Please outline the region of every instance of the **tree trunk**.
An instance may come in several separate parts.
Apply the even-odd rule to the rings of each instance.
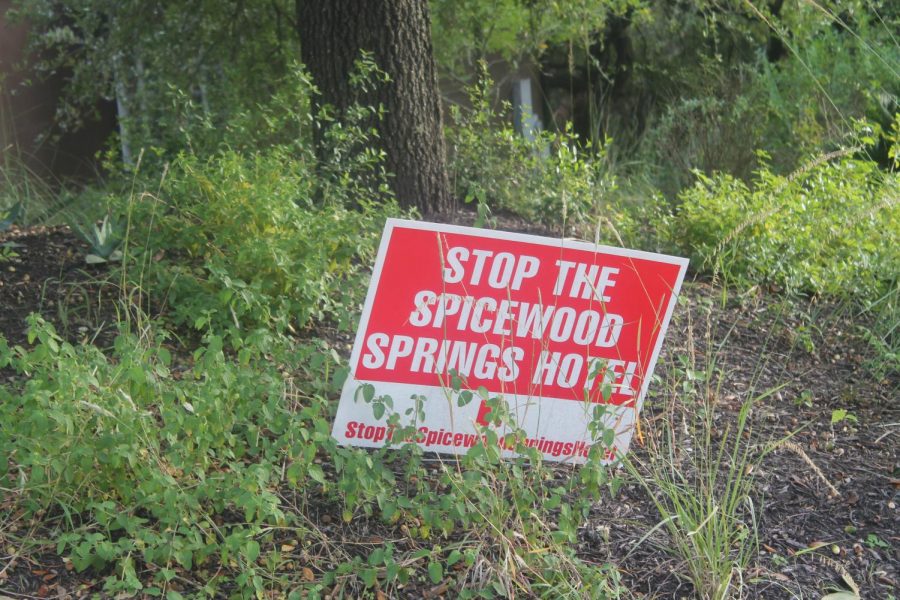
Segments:
[[[450,205],[449,185],[445,164],[440,105],[432,49],[427,0],[295,0],[302,59],[321,93],[321,101],[335,106],[340,116],[355,99],[348,77],[362,50],[372,52],[375,63],[390,76],[390,81],[380,85],[361,98],[364,103],[384,106],[386,114],[378,126],[381,147],[386,153],[386,169],[393,174],[390,184],[402,206],[416,206],[425,214],[448,209]]]

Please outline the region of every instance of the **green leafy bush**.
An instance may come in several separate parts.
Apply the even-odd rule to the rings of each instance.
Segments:
[[[806,156],[825,148],[830,150],[844,143],[857,118],[872,121],[886,129],[900,102],[900,46],[892,32],[897,29],[897,16],[877,2],[771,3],[686,3],[657,3],[647,9],[649,17],[633,21],[634,67],[628,71],[627,89],[609,121],[620,152],[631,147],[643,170],[670,200],[692,183],[691,171],[698,170],[708,175],[721,170],[749,182],[755,170],[767,165],[777,174],[795,170]],[[889,143],[885,139],[869,151],[880,165],[886,166]],[[760,162],[753,151],[761,147],[772,157]],[[638,114],[631,118],[636,104]]]
[[[726,172],[741,180],[748,179],[757,163],[753,149],[762,143],[759,132],[758,115],[766,111],[739,90],[746,85],[723,77],[693,98],[684,98],[668,106],[665,113],[654,119],[653,125],[640,139],[640,154],[646,165],[645,170],[653,182],[669,198],[673,197],[693,180],[692,172],[711,173],[717,171]]]
[[[245,3],[236,8],[213,3],[175,2],[164,6],[129,0],[113,3],[87,1],[76,4],[58,3],[53,0],[19,0],[9,7],[9,17],[28,21],[31,32],[29,58],[35,76],[47,76],[59,72],[67,72],[56,108],[55,122],[67,132],[96,119],[97,101],[113,99],[117,102],[122,159],[137,158],[141,148],[164,148],[170,156],[184,147],[186,140],[196,151],[209,152],[216,146],[204,147],[206,141],[219,142],[227,125],[236,114],[252,110],[278,92],[285,76],[293,69],[298,46],[283,16],[290,13],[291,5],[282,1]],[[198,129],[205,129],[205,135],[197,137]]]
[[[615,493],[622,481],[602,463],[604,451],[612,442],[614,431],[603,426],[604,407],[596,406],[591,430],[595,441],[586,464],[566,473],[543,462],[540,451],[526,444],[527,436],[518,426],[506,400],[481,388],[477,393],[490,406],[489,426],[479,429],[486,443],[474,445],[466,454],[430,465],[431,477],[424,477],[423,450],[412,444],[378,449],[371,453],[339,447],[332,456],[339,478],[336,484],[345,506],[344,520],[351,521],[355,512],[377,514],[390,523],[399,523],[407,536],[431,547],[412,552],[411,559],[429,559],[426,572],[437,585],[447,572],[444,568],[464,559],[466,566],[481,564],[478,574],[470,573],[459,593],[461,598],[486,597],[618,597],[622,593],[615,568],[607,564],[599,568],[586,564],[574,551],[580,527],[605,490]],[[429,407],[422,401],[409,416],[393,412],[391,398],[367,396],[375,412],[389,415],[387,423],[397,427],[393,437],[397,441],[416,434],[416,419]],[[448,392],[460,407],[473,399],[473,391],[462,389],[462,380],[456,376]],[[519,458],[503,458],[504,450],[515,450]],[[438,545],[443,540],[452,541],[448,549]],[[366,587],[374,585],[374,570]]]
[[[387,590],[410,579],[418,567],[436,583],[456,577],[468,598],[487,588],[496,598],[522,593],[554,598],[588,589],[593,596],[614,597],[620,593],[615,569],[589,567],[574,554],[577,530],[604,488],[618,485],[593,451],[588,464],[564,477],[541,464],[540,456],[508,422],[501,398],[490,398],[502,436],[493,428],[484,430],[490,443],[475,447],[467,456],[425,469],[422,450],[415,445],[371,451],[337,447],[330,435],[327,394],[334,394],[343,375],[333,351],[323,342],[302,345],[262,330],[244,337],[242,346],[232,357],[221,336],[208,335],[190,357],[172,355],[168,334],[149,326],[141,337],[122,332],[107,357],[94,346],[68,344],[39,316],[31,316],[28,348],[10,347],[0,335],[0,367],[24,376],[0,393],[0,487],[13,491],[17,508],[52,525],[56,552],[68,558],[76,569],[105,571],[105,592],[164,594],[175,574],[189,572],[204,580],[199,595],[214,596],[236,588],[244,597],[257,595],[268,586],[287,586],[291,578],[277,579],[272,572],[278,532],[290,532],[292,543],[302,544],[318,535],[308,528],[307,502],[338,508],[344,521],[377,518],[413,541],[403,554],[375,550],[366,562],[354,558],[315,565],[322,578],[304,584],[311,596],[338,585],[355,597],[374,587]],[[501,461],[501,447],[516,448],[525,458]],[[463,560],[469,569],[451,572],[450,567]]]
[[[499,56],[511,63],[517,63],[527,58],[540,56],[550,45],[570,42],[587,43],[597,32],[602,31],[610,19],[642,7],[644,3],[639,0],[617,0],[613,2],[570,2],[500,0],[489,2],[477,0],[430,0],[436,63],[456,77],[464,77],[471,74],[471,67],[488,56]]]
[[[227,151],[208,160],[182,155],[171,168],[158,194],[144,194],[130,206],[132,252],[138,254],[147,273],[139,273],[158,298],[166,300],[176,323],[203,329],[243,328],[264,323],[282,329],[307,326],[312,318],[338,318],[338,307],[357,301],[360,288],[358,281],[363,265],[370,264],[386,217],[401,213],[388,197],[379,202],[363,196],[356,201],[358,208],[347,208],[339,194],[349,194],[354,174],[328,187],[329,199],[323,204],[313,200],[321,187],[309,164],[280,147],[247,156]]]
[[[757,113],[765,116],[759,129],[760,141],[772,155],[775,164],[794,168],[804,157],[823,148],[832,148],[843,142],[856,119],[865,119],[887,129],[894,114],[900,106],[900,46],[892,32],[897,28],[899,15],[875,4],[850,3],[833,3],[825,8],[804,3],[786,6],[781,20],[783,40],[790,52],[786,60],[773,64],[761,61],[754,84],[754,101],[760,108]],[[883,139],[868,152],[883,166],[887,165],[888,140]]]
[[[698,182],[680,195],[681,205],[673,216],[667,235],[683,252],[691,254],[695,265],[742,287],[763,285],[792,294],[800,293],[820,295],[842,303],[860,323],[860,330],[876,351],[870,365],[877,374],[895,370],[900,366],[900,333],[897,329],[900,288],[900,172],[884,172],[874,160],[839,154],[821,157],[790,176],[775,175],[767,166],[757,171],[752,184],[745,183],[728,174],[716,174],[710,177],[698,174]]]
[[[151,159],[150,173],[135,172],[130,188],[149,190],[138,194],[117,189],[108,201],[114,212],[127,218],[128,280],[140,289],[148,289],[159,306],[165,306],[175,324],[205,330],[236,333],[262,325],[279,331],[303,329],[315,319],[349,326],[349,313],[340,308],[354,306],[362,294],[361,276],[372,261],[385,218],[402,215],[388,187],[382,152],[375,149],[377,108],[353,105],[341,121],[335,121],[327,105],[312,113],[308,99],[314,91],[302,68],[296,66],[267,104],[233,116],[219,133],[210,122],[185,129],[188,144],[203,137],[206,153],[182,152],[168,165],[158,164],[164,153]],[[356,64],[355,85],[362,86],[383,75],[365,54]],[[311,129],[321,130],[319,152],[313,148]]]
[[[728,174],[698,175],[697,183],[682,193],[673,232],[697,262],[730,278],[749,283],[769,284],[792,293],[801,292],[872,301],[896,285],[900,264],[900,176],[880,171],[874,161],[843,156],[834,161],[819,160],[792,176],[781,176],[764,167],[756,172],[753,183],[749,185]]]
[[[46,515],[58,523],[57,552],[68,555],[78,570],[117,564],[117,575],[107,581],[108,590],[138,591],[142,586],[133,567],[137,559],[166,568],[156,570],[155,582],[164,588],[176,565],[186,569],[207,564],[238,562],[248,577],[246,588],[261,590],[256,564],[260,546],[256,538],[263,526],[285,525],[290,521],[275,494],[286,464],[294,481],[306,480],[318,443],[329,438],[323,401],[311,397],[300,407],[285,393],[286,383],[273,357],[285,352],[272,336],[256,336],[232,359],[225,356],[221,337],[211,336],[194,352],[192,366],[175,368],[165,333],[149,343],[130,334],[119,335],[109,358],[92,345],[74,346],[62,340],[41,317],[31,316],[28,337],[34,348],[10,347],[0,335],[0,366],[29,376],[19,389],[0,387],[0,487],[16,492],[26,513]],[[208,585],[210,595],[218,584],[214,577]],[[242,515],[223,523],[222,515]]]

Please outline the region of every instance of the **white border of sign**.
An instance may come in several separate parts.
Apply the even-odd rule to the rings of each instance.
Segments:
[[[471,236],[528,243],[554,248],[579,250],[678,265],[679,272],[666,309],[641,389],[633,407],[626,407],[632,418],[621,422],[623,408],[615,412],[619,419],[617,427],[633,425],[634,415],[639,414],[674,310],[688,264],[688,258],[608,246],[565,238],[555,239],[535,235],[454,225],[391,218],[386,221],[350,358],[350,372],[344,384],[332,434],[341,443],[347,442],[337,434],[339,426],[347,421],[347,413],[355,402],[359,387],[366,383],[372,383],[380,393],[391,392],[402,394],[417,390],[430,398],[435,396],[425,392],[437,390],[443,395],[445,391],[437,386],[413,386],[406,384],[379,382],[370,382],[356,379],[354,368],[357,363],[364,344],[364,339],[388,248],[395,228],[404,227],[438,233],[453,233]],[[385,443],[356,440],[353,445],[369,447],[381,447]],[[617,450],[626,450],[631,437],[629,433],[620,449],[619,438],[621,432],[617,430]],[[458,449],[436,447],[435,451],[455,453],[465,452],[468,448]],[[509,399],[512,405],[521,399],[514,396]],[[581,405],[567,399],[566,404]],[[547,396],[546,400],[561,400]],[[584,462],[576,458],[573,462]],[[402,398],[394,398],[395,403]]]

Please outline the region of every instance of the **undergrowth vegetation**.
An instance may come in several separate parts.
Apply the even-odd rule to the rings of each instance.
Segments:
[[[28,552],[59,554],[75,572],[97,574],[103,596],[214,597],[395,597],[409,590],[462,597],[618,598],[629,594],[614,561],[591,561],[576,551],[587,516],[612,498],[626,481],[643,488],[660,515],[655,530],[665,531],[682,576],[703,599],[738,597],[758,545],[754,469],[776,443],[751,430],[751,411],[773,390],[751,390],[739,397],[734,423],[723,422],[721,370],[690,355],[667,356],[652,408],[663,417],[646,432],[643,454],[620,469],[603,464],[599,445],[582,467],[546,465],[494,396],[487,442],[454,459],[427,454],[414,444],[367,450],[339,447],[330,435],[336,398],[347,375],[349,347],[385,218],[417,216],[393,200],[372,124],[380,108],[355,105],[339,123],[326,108],[313,109],[314,87],[302,69],[279,54],[268,87],[240,100],[232,86],[251,75],[236,66],[221,73],[179,71],[178,83],[199,76],[211,90],[226,89],[231,102],[220,114],[208,109],[207,93],[188,95],[151,70],[181,68],[161,59],[147,62],[151,100],[172,102],[175,113],[157,132],[153,110],[127,121],[132,162],[108,152],[105,184],[78,191],[58,190],[11,160],[0,164],[0,233],[15,223],[69,221],[90,247],[88,252],[118,317],[110,347],[78,342],[37,313],[29,317],[27,345],[0,338],[0,426],[0,540]],[[454,196],[474,206],[481,226],[511,213],[568,237],[691,256],[694,272],[721,289],[722,303],[756,292],[839,305],[872,347],[869,366],[881,378],[900,370],[900,117],[890,78],[897,73],[896,44],[872,49],[884,37],[874,18],[858,15],[857,34],[805,15],[784,18],[796,38],[793,58],[773,65],[758,55],[733,72],[721,70],[724,31],[741,57],[771,30],[730,11],[720,24],[708,3],[674,21],[647,18],[638,1],[586,12],[597,28],[632,13],[642,32],[661,32],[684,23],[710,35],[672,55],[705,58],[636,69],[637,77],[687,90],[647,114],[644,131],[591,124],[591,136],[579,135],[570,123],[525,139],[512,125],[509,106],[492,102],[493,84],[482,66],[463,106],[452,107],[446,137]],[[562,28],[548,26],[552,10],[532,21],[536,55],[578,29],[573,16]],[[505,11],[498,43],[508,50],[527,3],[496,3]],[[568,60],[600,61],[579,40],[568,39]],[[376,65],[364,56],[357,79],[386,83]],[[271,30],[244,59],[278,46]],[[492,49],[490,35],[466,42],[466,49]],[[93,91],[81,88],[69,104],[93,100]],[[141,105],[141,88],[127,89],[130,104]],[[611,107],[597,99],[596,113],[611,119]],[[597,414],[595,441],[609,441]],[[382,415],[390,399],[367,399]],[[442,19],[450,19],[446,2],[434,2]],[[16,248],[0,245],[0,265]],[[522,456],[504,460],[501,448],[513,449]],[[643,49],[646,60],[667,49]],[[319,134],[327,151],[312,150]],[[165,39],[179,31],[173,18]],[[346,544],[350,525],[360,535]],[[831,44],[853,49],[835,55]]]
[[[569,128],[557,133],[540,131],[530,141],[517,132],[509,122],[511,108],[505,104],[496,109],[491,105],[492,82],[486,71],[486,65],[482,64],[482,80],[469,89],[470,108],[465,110],[453,105],[451,112],[452,126],[448,130],[448,141],[451,157],[451,177],[457,196],[476,206],[483,217],[487,217],[491,209],[517,213],[532,221],[543,222],[560,231],[591,220],[598,214],[603,214],[623,227],[627,226],[629,216],[626,211],[612,204],[616,181],[603,145],[581,145],[578,137]]]
[[[867,333],[877,354],[875,370],[898,369],[897,297],[900,292],[900,178],[896,172],[883,172],[871,158],[848,156],[852,151],[819,156],[789,176],[778,176],[765,166],[757,171],[749,184],[726,174],[699,176],[696,184],[679,195],[680,205],[673,216],[673,240],[684,251],[690,253],[701,266],[736,287],[767,286],[789,295],[808,294],[846,303],[849,312],[870,317]]]
[[[575,134],[541,134],[529,141],[503,125],[488,129],[488,123],[503,119],[503,109],[492,110],[484,87],[477,87],[470,97],[473,107],[468,113],[454,107],[455,128],[450,135],[454,181],[459,196],[476,203],[483,218],[492,206],[589,240],[687,254],[696,267],[743,291],[759,285],[791,295],[813,295],[846,304],[850,313],[867,316],[865,331],[878,355],[874,363],[878,371],[898,367],[897,303],[900,267],[900,177],[892,165],[886,170],[871,156],[876,143],[890,143],[890,157],[900,152],[896,136],[883,136],[878,126],[859,122],[846,148],[811,155],[791,173],[780,174],[769,164],[766,152],[758,151],[760,165],[746,180],[727,172],[693,172],[694,183],[682,189],[672,202],[645,184],[626,180],[604,149],[579,145]],[[892,132],[900,126],[900,115],[891,125]]]
[[[31,376],[18,395],[3,390],[3,446],[0,451],[5,462],[12,459],[18,467],[4,475],[2,487],[20,493],[23,518],[42,514],[54,523],[55,550],[69,557],[76,569],[115,567],[105,591],[137,591],[144,587],[135,574],[136,559],[154,565],[152,581],[164,592],[176,565],[186,569],[207,564],[211,554],[224,563],[242,561],[245,584],[250,590],[262,584],[253,566],[260,552],[256,538],[263,525],[282,526],[288,523],[275,492],[282,469],[290,466],[293,480],[306,480],[309,468],[301,458],[315,453],[314,408],[294,412],[284,396],[284,381],[276,365],[261,353],[271,339],[247,345],[236,359],[225,358],[221,337],[211,337],[194,352],[192,370],[175,372],[164,334],[121,332],[109,357],[90,345],[73,347],[40,318],[33,318],[28,338],[36,343],[31,350],[0,348],[0,364]],[[227,510],[242,515],[239,522],[223,525],[221,517]],[[205,586],[212,594],[220,583],[211,575]]]
[[[900,179],[882,171],[870,160],[844,157],[833,161],[817,158],[811,165],[788,176],[778,176],[767,168],[758,169],[749,185],[725,173],[710,177],[700,176],[696,184],[681,194],[679,207],[673,224],[680,235],[678,243],[706,268],[745,285],[758,284],[775,286],[789,293],[807,293],[874,300],[895,286],[900,257],[895,250],[900,239]]]
[[[16,507],[3,521],[17,545],[41,547],[23,525],[40,518],[53,547],[75,571],[102,573],[104,594],[259,597],[273,590],[311,598],[336,593],[357,597],[369,590],[393,596],[403,585],[460,586],[461,596],[508,597],[519,594],[617,596],[620,592],[616,570],[585,565],[571,547],[584,516],[605,488],[617,485],[596,453],[586,467],[559,477],[513,427],[502,441],[493,427],[484,431],[491,441],[457,460],[433,461],[414,445],[374,451],[338,447],[330,436],[334,397],[347,374],[343,336],[354,329],[370,266],[385,217],[404,215],[381,185],[380,155],[364,150],[370,132],[345,122],[328,133],[334,163],[317,162],[306,147],[275,140],[255,150],[222,149],[205,158],[186,152],[160,168],[138,163],[123,184],[87,196],[106,205],[107,217],[98,228],[120,242],[121,256],[108,276],[120,328],[110,349],[69,342],[38,314],[29,321],[28,346],[11,346],[0,336],[0,369],[13,373],[17,383],[0,391],[0,462],[6,465],[0,484]],[[373,531],[402,531],[406,542],[366,544],[352,555],[322,534],[334,523],[369,523]],[[519,449],[526,458],[502,461],[500,446]],[[309,507],[332,508],[315,517]]]
[[[0,460],[15,466],[2,475],[0,486],[13,495],[19,510],[4,523],[14,533],[20,523],[42,518],[55,548],[79,572],[89,568],[107,573],[103,593],[143,593],[177,598],[181,594],[255,596],[272,589],[294,589],[290,597],[314,597],[333,588],[357,597],[365,587],[392,592],[425,572],[433,585],[452,579],[484,597],[510,597],[517,594],[614,596],[619,593],[615,571],[587,567],[569,547],[584,516],[603,489],[615,484],[596,456],[578,471],[571,471],[561,480],[513,430],[505,443],[527,457],[503,462],[495,429],[484,429],[491,441],[458,460],[426,463],[416,445],[373,452],[337,447],[330,435],[329,396],[335,393],[347,372],[337,354],[321,342],[299,343],[262,329],[242,337],[237,352],[228,352],[221,336],[207,334],[186,362],[171,352],[172,336],[149,322],[120,333],[107,355],[92,345],[73,346],[37,315],[30,321],[29,349],[0,342],[0,366],[29,378],[18,391],[0,389]],[[398,528],[409,538],[402,548],[372,543],[370,553],[351,557],[327,541],[305,510],[322,504],[337,507],[333,517],[347,523],[371,519],[375,528]],[[25,546],[42,543],[13,533],[10,538]]]
[[[119,207],[129,212],[131,246],[145,284],[158,293],[155,299],[169,306],[174,323],[201,330],[222,331],[267,326],[278,332],[303,330],[314,321],[339,321],[343,329],[348,328],[347,311],[359,299],[361,270],[372,261],[384,218],[402,214],[389,197],[379,202],[357,198],[355,207],[346,205],[332,187],[327,204],[315,202],[318,180],[308,164],[293,158],[287,150],[278,147],[248,156],[228,151],[204,161],[191,156],[181,156],[171,165],[156,192],[143,194],[128,205]],[[359,175],[347,172],[348,182]]]

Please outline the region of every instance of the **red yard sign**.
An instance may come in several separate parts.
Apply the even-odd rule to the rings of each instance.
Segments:
[[[484,397],[499,397],[508,404],[512,424],[526,431],[527,445],[537,447],[548,460],[583,462],[597,440],[597,431],[588,427],[597,404],[604,404],[603,425],[615,431],[614,443],[604,450],[607,461],[627,450],[687,265],[683,258],[521,234],[391,219],[386,223],[332,434],[341,443],[370,447],[384,446],[393,435],[387,419],[396,412],[402,426],[413,425],[418,433],[410,439],[435,452],[462,453],[487,439],[478,426],[487,424]],[[481,390],[470,403],[465,390]],[[379,402],[377,398],[390,397],[390,403]]]

